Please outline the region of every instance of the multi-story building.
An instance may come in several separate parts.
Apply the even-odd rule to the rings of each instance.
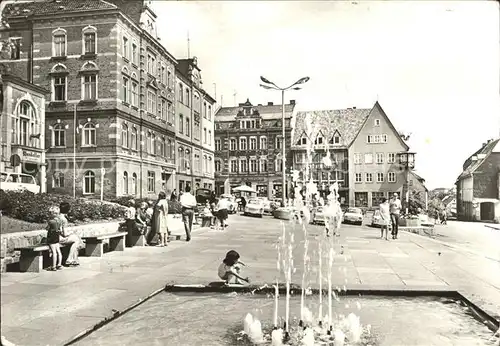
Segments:
[[[160,43],[156,30],[156,16],[144,1],[125,2],[117,0],[104,1],[98,0],[60,0],[54,1],[19,3],[7,6],[4,13],[10,24],[10,30],[5,32],[19,52],[0,62],[7,65],[22,78],[52,91],[46,105],[45,142],[46,147],[48,192],[60,190],[78,195],[90,196],[101,193],[101,185],[105,196],[130,195],[140,197],[154,197],[159,191],[174,188],[172,176],[175,168],[174,91],[176,60]]]
[[[215,100],[204,90],[201,75],[201,70],[198,65],[197,57],[186,59],[179,59],[176,68],[176,91],[177,99],[176,114],[177,122],[176,126],[177,158],[176,185],[180,192],[188,185],[195,189],[204,188],[213,189],[214,185],[214,132],[213,111]]]
[[[463,165],[463,171],[457,179],[456,184],[457,188],[456,203],[457,218],[460,220],[479,221],[500,221],[500,139],[486,141],[479,150],[478,150],[465,161]]]
[[[359,109],[353,108],[337,110],[298,112],[295,123],[292,146],[294,169],[300,171],[298,184],[303,184],[305,178],[308,182],[312,178],[321,194],[326,194],[328,185],[337,180],[340,184],[340,200],[342,205],[357,206],[366,208],[379,206],[382,197],[388,197],[391,193],[397,192],[403,197],[403,187],[407,182],[407,171],[401,168],[398,158],[398,153],[407,152],[409,148],[400,136],[378,102],[370,109]],[[307,171],[311,176],[305,177],[306,168],[308,164],[307,153],[308,148],[313,151],[311,162]],[[324,160],[328,152],[329,160]]]
[[[282,171],[283,165],[282,146],[290,147],[292,127],[291,121],[295,113],[295,101],[291,100],[289,104],[285,104],[285,143],[283,143],[282,130],[282,106],[271,103],[254,105],[247,99],[246,103],[241,103],[236,107],[223,107],[218,110],[215,116],[215,167],[216,194],[230,193],[231,188],[243,184],[253,187],[260,196],[265,196],[269,198],[279,198],[282,193]],[[291,163],[291,152],[287,150],[286,164]]]
[[[45,192],[46,169],[45,160],[45,98],[49,91],[27,82],[18,77],[7,75],[0,69],[1,78],[0,83],[0,143],[1,149],[0,172],[13,172],[33,175],[40,186],[41,192]]]

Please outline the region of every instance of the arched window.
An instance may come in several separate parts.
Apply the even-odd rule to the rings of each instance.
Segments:
[[[132,176],[131,186],[131,190],[132,194],[137,195],[137,174],[135,173],[133,173]]]
[[[95,173],[91,171],[86,171],[84,174],[83,194],[94,194],[95,192]]]
[[[191,169],[190,168],[190,152],[187,148],[185,151],[184,164],[184,168],[187,170]]]
[[[154,155],[158,154],[157,153],[157,147],[156,138],[155,134],[152,134],[151,137],[151,144],[150,153]]]
[[[211,107],[209,104],[208,109],[207,117],[209,121],[210,119],[211,121]]]
[[[85,146],[95,146],[96,144],[96,126],[94,123],[88,122],[83,126],[82,133],[82,145]]]
[[[217,160],[216,162],[215,160],[215,170],[216,172],[220,172],[221,170],[221,162]]]
[[[40,133],[40,125],[34,109],[31,103],[27,101],[21,101],[17,109],[17,113],[13,120],[13,130],[14,130],[13,134],[16,138],[12,140],[16,143],[26,146],[30,146],[39,147],[39,139],[34,138]]]
[[[122,147],[127,148],[129,147],[128,127],[126,124],[122,124],[122,132],[121,136],[122,142]]]
[[[160,144],[160,155],[161,157],[165,157],[166,155],[166,144],[165,137],[161,137]]]
[[[125,171],[123,174],[123,193],[125,196],[129,194],[128,185],[128,173]]]
[[[131,130],[130,143],[130,148],[133,150],[137,150],[137,142],[138,138],[137,133],[137,128],[133,127]]]
[[[179,102],[184,103],[184,101],[183,86],[180,82],[179,84],[179,88],[178,93]]]
[[[206,118],[207,118],[207,102],[204,102],[203,109],[203,117]]]
[[[166,154],[169,159],[171,159],[175,156],[173,143],[171,139],[168,139],[167,150]]]
[[[96,100],[98,96],[97,97],[98,85],[98,72],[99,70],[97,66],[94,62],[88,61],[82,67],[80,71],[81,77],[81,82],[82,86],[81,88],[82,92],[81,97],[84,100]]]
[[[52,56],[57,57],[63,57],[67,55],[67,39],[66,30],[61,28],[56,28],[52,33],[52,45],[53,49]]]
[[[91,26],[86,26],[86,27],[82,29],[82,50],[83,48],[82,54],[84,55],[88,55],[95,54],[97,50],[97,30],[95,27]]]
[[[52,101],[66,101],[67,89],[67,81],[68,71],[66,67],[62,64],[57,64],[52,68],[50,73],[52,80]]]
[[[190,91],[187,87],[185,90],[186,94],[184,95],[186,96],[185,103],[186,106],[190,107]]]
[[[57,147],[65,147],[66,145],[66,130],[65,126],[60,123],[58,123],[53,126],[52,131],[52,146]]]
[[[130,94],[131,92],[130,102],[132,106],[138,106],[139,104],[139,91],[137,75],[136,75],[134,71],[131,76],[131,81]]]
[[[179,161],[178,159],[179,166],[179,170],[183,171],[184,163],[184,149],[181,147],[180,146],[178,150],[179,152]]]
[[[260,137],[260,149],[263,150],[267,150],[267,137]]]
[[[152,135],[150,131],[148,131],[147,134],[146,151],[147,152],[151,154],[153,153],[151,149],[152,149]]]
[[[55,172],[53,176],[53,188],[63,188],[65,187],[64,182],[64,174],[61,172]]]

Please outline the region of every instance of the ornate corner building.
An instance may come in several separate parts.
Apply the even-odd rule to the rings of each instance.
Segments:
[[[247,99],[246,103],[241,103],[235,107],[223,107],[218,110],[215,116],[215,188],[216,194],[230,193],[232,187],[245,184],[257,190],[259,196],[264,196],[270,198],[280,198],[283,190],[282,185],[282,170],[283,166],[282,145],[290,149],[292,128],[292,120],[295,113],[295,101],[291,100],[289,104],[285,104],[285,142],[282,137],[282,106],[271,103],[254,105]],[[292,160],[291,151],[287,150],[285,164],[291,169]]]

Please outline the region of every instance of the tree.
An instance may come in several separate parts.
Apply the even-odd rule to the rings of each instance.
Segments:
[[[418,215],[420,212],[425,211],[425,198],[420,191],[412,190],[410,192],[408,209],[408,213],[411,215]]]

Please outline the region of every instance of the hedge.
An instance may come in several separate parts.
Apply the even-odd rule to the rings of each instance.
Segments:
[[[35,194],[28,191],[8,191],[0,190],[0,209],[4,215],[29,222],[44,223],[49,219],[49,215],[48,211],[51,206],[59,206],[61,202],[67,202],[71,205],[71,209],[67,217],[69,222],[73,223],[124,218],[125,208],[121,205],[82,198],[75,199],[70,196],[57,194],[49,194],[45,193],[39,194]]]
[[[123,196],[125,197],[121,197],[114,199],[113,198],[110,202],[117,203],[123,206],[128,207],[128,202],[133,199],[137,206],[138,205],[142,202],[147,202],[151,201],[151,199],[143,198],[135,198],[132,196]],[[168,209],[168,214],[181,214],[182,209],[181,204],[177,201],[175,201],[167,200],[169,208]],[[153,201],[154,204],[157,201]]]

